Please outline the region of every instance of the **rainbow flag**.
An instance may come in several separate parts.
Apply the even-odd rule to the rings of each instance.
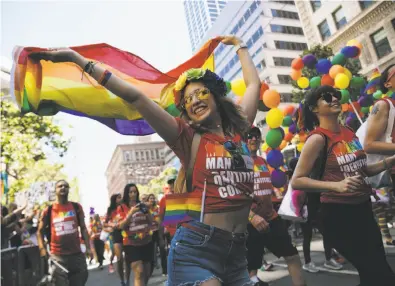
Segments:
[[[96,82],[93,78],[86,74],[82,75],[82,69],[73,63],[56,63],[45,61],[34,61],[28,57],[30,53],[45,50],[37,47],[15,47],[13,54],[13,63],[11,89],[14,96],[23,113],[32,112],[39,115],[53,115],[60,111],[77,116],[91,118],[107,126],[120,134],[129,135],[146,135],[155,133],[132,105],[114,95]],[[171,115],[178,116],[180,112],[174,104],[173,89],[175,82],[182,73],[191,68],[207,68],[214,71],[214,56],[213,52],[220,42],[220,37],[210,40],[191,58],[182,64],[166,73],[160,71],[136,55],[118,49],[107,44],[98,44],[74,47],[71,48],[91,61],[98,62],[109,71],[127,81],[157,103]]]
[[[164,226],[171,225],[175,225],[180,222],[194,220],[200,220],[201,209],[202,205],[202,192],[195,192],[179,194],[170,194],[166,195],[166,209],[163,224]]]
[[[8,193],[9,188],[8,185],[8,174],[5,172],[1,172],[0,175],[0,180],[1,196],[2,196]]]

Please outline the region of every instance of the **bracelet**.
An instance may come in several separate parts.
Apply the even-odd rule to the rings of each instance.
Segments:
[[[89,61],[85,66],[83,70],[81,80],[83,79],[83,76],[85,72],[89,74],[90,76],[93,72],[94,70],[94,66],[99,62],[94,63],[93,61]]]
[[[241,49],[243,48],[247,48],[247,45],[245,43],[241,42],[241,43],[235,46],[236,52],[236,53]]]
[[[249,222],[250,220],[250,223],[255,215],[255,212],[254,214],[250,215],[248,218]]]
[[[110,71],[106,70],[104,72],[98,81],[99,84],[103,86],[105,86],[108,81],[112,75],[112,73]]]

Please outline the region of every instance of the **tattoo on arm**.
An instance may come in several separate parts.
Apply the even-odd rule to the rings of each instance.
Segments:
[[[371,113],[373,114],[371,115],[375,115],[379,112],[379,108],[376,104],[373,108]]]

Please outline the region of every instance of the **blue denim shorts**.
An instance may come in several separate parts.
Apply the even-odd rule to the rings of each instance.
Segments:
[[[222,283],[222,285],[232,286],[255,285],[250,280],[247,269],[246,250],[246,245],[247,233],[233,233],[208,225],[199,222],[193,221],[184,224],[178,228],[171,243],[168,259],[168,286],[194,286],[200,285],[204,282],[212,279],[216,279]]]

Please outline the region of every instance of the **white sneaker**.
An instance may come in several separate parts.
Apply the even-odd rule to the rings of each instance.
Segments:
[[[306,271],[313,273],[315,273],[319,272],[319,270],[315,265],[313,262],[311,262],[307,264],[304,264],[302,268]]]
[[[335,260],[336,259],[330,258],[332,259],[328,260],[324,263],[324,267],[334,270],[339,270],[343,268],[344,267]]]

